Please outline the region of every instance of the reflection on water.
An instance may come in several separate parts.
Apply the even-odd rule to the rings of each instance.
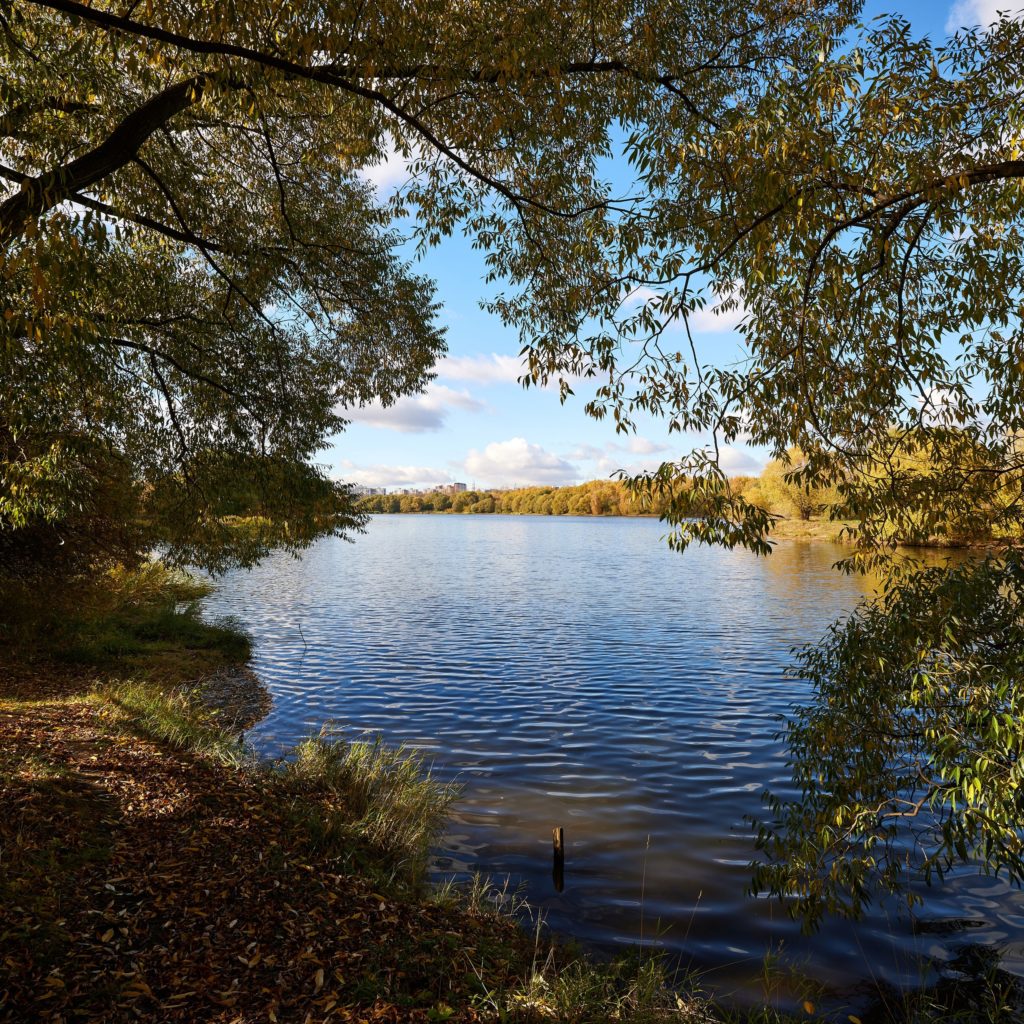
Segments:
[[[831,571],[840,549],[821,544],[785,543],[767,560],[738,551],[696,548],[679,557],[658,541],[665,528],[651,520],[478,516],[377,517],[356,544],[324,540],[299,560],[275,555],[252,572],[232,574],[208,605],[212,614],[236,614],[256,639],[255,668],[274,692],[274,710],[250,735],[259,748],[273,754],[332,720],[351,736],[374,733],[421,748],[434,758],[437,772],[465,785],[437,869],[451,875],[475,870],[521,883],[553,927],[599,945],[658,942],[705,971],[709,990],[757,999],[762,957],[782,944],[787,960],[842,993],[869,981],[914,985],[934,975],[934,962],[953,961],[964,942],[999,947],[1012,970],[1024,963],[1024,901],[999,881],[965,874],[930,896],[917,928],[893,907],[883,907],[857,926],[831,921],[812,939],[801,935],[777,904],[745,896],[753,840],[744,816],[758,814],[763,786],[784,794],[789,778],[776,734],[785,711],[808,692],[782,676],[793,645],[814,640],[860,599],[864,582]],[[551,876],[551,828],[565,826],[566,889],[556,893]],[[954,933],[941,922],[962,922]]]

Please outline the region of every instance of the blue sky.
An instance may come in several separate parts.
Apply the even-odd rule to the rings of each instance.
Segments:
[[[460,235],[429,251],[419,262],[418,271],[436,279],[449,348],[448,356],[437,365],[437,378],[422,395],[407,397],[388,410],[373,406],[347,413],[353,421],[322,456],[336,478],[375,487],[425,487],[457,480],[484,487],[572,483],[655,466],[690,449],[693,438],[670,437],[661,422],[648,418],[633,437],[616,436],[610,424],[597,422],[584,415],[585,385],[562,406],[555,391],[521,388],[515,381],[520,372],[518,336],[480,309],[480,301],[498,289],[484,285],[483,258]],[[1021,0],[867,0],[865,18],[896,12],[908,17],[918,34],[939,38],[959,24],[989,23],[1000,9],[1019,6]],[[701,315],[695,331],[703,355],[728,359],[739,351],[734,316],[717,316],[708,310]],[[757,472],[765,459],[764,453],[740,446],[723,452],[723,464],[730,473]],[[377,167],[370,178],[384,194],[402,181],[403,169],[397,161]]]

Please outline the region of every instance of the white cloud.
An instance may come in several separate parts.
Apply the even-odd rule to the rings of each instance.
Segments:
[[[582,480],[610,478],[620,470],[628,475],[656,471],[660,464],[656,458],[627,462],[608,453],[609,446],[603,449],[587,444],[577,445],[567,457],[560,457],[520,437],[489,444],[481,451],[471,450],[462,464],[451,463],[458,471],[454,473],[430,466],[377,464],[361,465],[346,459],[341,460],[334,475],[338,479],[371,487],[397,488],[402,487],[428,488],[448,483],[455,479],[471,480],[481,487],[534,486],[558,486],[574,484]],[[722,446],[720,450],[720,465],[728,475],[755,475],[763,469],[762,462],[742,447]],[[594,469],[582,471],[574,464],[575,460],[592,462]]]
[[[366,181],[373,185],[379,194],[383,194],[404,184],[411,178],[410,161],[401,153],[396,148],[392,140],[383,156],[377,163],[359,169],[357,173]]]
[[[950,10],[945,29],[951,33],[962,27],[981,26],[987,28],[998,19],[1001,12],[1010,14],[1013,19],[1020,18],[1023,12],[1020,7],[1020,0],[956,0]]]
[[[466,474],[483,485],[496,486],[537,485],[562,485],[574,483],[579,479],[578,470],[573,464],[520,437],[516,437],[506,441],[489,443],[482,451],[472,449],[463,464]]]
[[[916,403],[920,407],[922,420],[929,425],[959,426],[971,418],[972,407],[964,402],[956,390],[938,387],[931,387],[924,394],[916,396]]]
[[[746,316],[748,312],[742,301],[738,287],[734,286],[728,291],[718,296],[718,302],[693,312],[689,319],[691,330],[702,333],[722,332],[734,329]],[[722,308],[724,302],[736,303],[733,307],[727,310]]]
[[[484,386],[501,383],[518,384],[519,378],[525,375],[527,371],[523,361],[517,357],[492,353],[488,355],[457,357],[444,357],[436,364],[435,369],[439,376],[447,379],[469,381]],[[575,388],[585,381],[585,377],[573,374],[561,374],[571,388]],[[559,388],[559,378],[557,374],[543,386],[544,390],[557,392]]]
[[[640,305],[653,300],[661,299],[662,295],[648,286],[637,286],[627,293],[622,301],[622,305]]]
[[[588,443],[577,443],[564,457],[572,463],[592,463],[594,468],[582,470],[580,476],[588,478],[607,478],[621,470],[631,475],[644,471],[657,469],[660,464],[659,460],[628,461],[622,455],[652,455],[669,450],[669,445],[654,442],[647,438],[635,434],[625,443],[613,441],[608,442],[602,447],[597,447]]]
[[[361,466],[347,460],[342,460],[336,477],[344,481],[371,487],[424,487],[451,482],[452,478],[450,474],[437,468],[411,465],[388,465],[380,464]]]
[[[624,464],[621,458],[616,458],[614,451],[625,452],[630,451],[636,454],[653,454],[665,451],[670,446],[664,445],[657,445],[647,442],[649,449],[643,444],[634,447],[620,446],[613,444],[606,446],[610,454],[595,460],[599,474],[607,477],[621,470],[629,475],[635,475],[641,472],[652,472],[657,470],[661,464],[660,459],[644,459]],[[728,475],[758,475],[763,468],[763,464],[747,449],[741,446],[721,445],[719,449],[719,466]],[[633,439],[643,441],[647,439]]]
[[[748,451],[741,448],[722,444],[719,449],[719,465],[726,474],[731,476],[742,475],[756,475],[760,473],[764,465]]]
[[[726,291],[718,295],[707,305],[690,313],[688,319],[691,331],[698,333],[717,333],[732,330],[746,317],[748,311],[742,302],[739,288],[735,285]],[[637,305],[652,303],[656,308],[663,295],[646,286],[640,286],[628,293],[622,303],[628,305]],[[667,326],[682,330],[683,319],[677,316]],[[722,305],[727,302],[736,302],[732,308],[723,309]]]
[[[604,479],[610,478],[622,472],[628,476],[634,476],[644,472],[655,472],[661,465],[661,461],[648,459],[629,463],[623,463],[622,459],[618,459],[612,456],[605,456],[597,462],[598,477]]]
[[[435,369],[439,376],[453,380],[471,381],[478,384],[487,385],[498,383],[511,383],[515,384],[524,371],[521,361],[516,357],[493,353],[486,355],[456,357],[446,356],[437,363]]]
[[[572,462],[585,461],[593,461],[601,459],[605,456],[605,449],[599,448],[593,445],[586,443],[578,443],[564,457]]]
[[[371,426],[406,433],[417,433],[437,431],[444,427],[447,416],[453,408],[471,412],[479,412],[487,408],[486,404],[476,399],[466,390],[457,390],[432,382],[422,394],[404,397],[386,408],[377,401],[362,407],[343,409],[342,414],[346,419]]]
[[[644,437],[637,435],[633,435],[625,446],[621,446],[613,444],[608,447],[619,450],[628,451],[634,454],[647,455],[668,450],[668,445],[656,443]]]
[[[658,470],[664,457],[630,460],[623,456],[658,456],[669,451],[672,446],[664,443],[658,443],[639,435],[633,435],[626,442],[610,441],[600,448],[584,443],[577,443],[565,457],[575,462],[592,463],[595,470],[585,469],[584,474],[607,478],[621,471],[629,475]],[[763,469],[763,463],[744,445],[721,445],[719,463],[724,472],[730,475],[756,475]],[[699,448],[704,445],[699,436],[690,434],[681,443],[684,451],[689,443]]]

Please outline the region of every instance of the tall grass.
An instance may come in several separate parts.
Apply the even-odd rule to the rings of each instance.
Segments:
[[[235,738],[227,734],[189,689],[212,671],[244,661],[250,652],[249,639],[233,621],[207,622],[201,618],[198,601],[212,589],[208,582],[153,561],[133,569],[115,568],[51,596],[23,586],[16,592],[0,587],[0,637],[19,660],[64,661],[97,669],[96,675],[107,680],[94,692],[104,718],[114,728],[128,730],[178,749],[251,771],[259,785],[274,790],[274,801],[304,823],[311,848],[385,878],[415,883],[425,876],[431,848],[441,833],[456,788],[435,781],[419,756],[378,743],[342,743],[323,735],[307,740],[281,762],[262,763]]]
[[[278,763],[284,787],[295,795],[297,811],[304,821],[315,848],[328,855],[349,859],[355,854],[370,854],[363,866],[415,883],[423,881],[431,850],[439,838],[459,788],[435,781],[420,755],[402,748],[390,748],[380,741],[341,743],[324,734],[306,740],[295,749],[293,758]]]
[[[519,982],[499,991],[487,991],[478,999],[476,1009],[487,1017],[511,1024],[537,1024],[544,1020],[562,1024],[668,1024],[673,1021],[682,1024],[713,1024],[717,1020],[707,1002],[697,994],[692,978],[670,967],[665,957],[653,954],[621,957],[609,962],[602,962],[583,956],[566,961],[553,946],[542,960],[535,955],[533,967]]]
[[[241,743],[218,728],[214,716],[184,689],[168,690],[152,683],[128,680],[102,684],[96,688],[93,698],[99,702],[101,715],[113,726],[157,741],[175,749],[189,752],[235,766],[255,763],[253,754]]]
[[[195,601],[211,593],[214,586],[209,582],[177,568],[171,568],[156,560],[151,560],[134,569],[116,566],[103,575],[101,585],[96,590],[96,595],[105,606],[97,609],[108,613],[134,606]]]

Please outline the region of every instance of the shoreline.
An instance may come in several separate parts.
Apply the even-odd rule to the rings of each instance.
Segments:
[[[188,692],[196,699],[217,722],[219,728],[229,735],[242,735],[268,715],[274,702],[269,688],[246,663],[220,668],[190,684],[186,684]]]
[[[0,1019],[60,1021],[70,1016],[105,1021],[300,1021],[304,1019],[383,1022],[474,1021],[477,995],[466,976],[465,952],[472,949],[487,991],[512,991],[533,957],[524,932],[487,902],[486,894],[433,893],[417,882],[415,869],[360,828],[352,791],[316,772],[309,756],[301,770],[251,758],[192,692],[148,690],[136,683],[39,664],[24,668],[0,665],[0,801],[18,813],[0,816],[0,839],[5,869],[0,888]]]
[[[172,695],[139,697],[126,682],[108,678],[98,690],[88,675],[38,666],[20,682],[0,665],[0,794],[20,810],[13,837],[10,815],[0,818],[6,873],[0,884],[0,1019],[62,1022],[70,1016],[96,1020],[234,1024],[334,1020],[357,1024],[431,1024],[437,1022],[514,1024],[634,1022],[638,1024],[795,1024],[803,1020],[982,1022],[983,1017],[915,1016],[915,1002],[930,1008],[939,989],[895,994],[898,1016],[888,1003],[855,1014],[850,1007],[821,1015],[810,1001],[788,1013],[766,1004],[734,1010],[701,994],[699,980],[654,953],[609,961],[576,949],[566,937],[528,932],[502,895],[481,882],[466,889],[438,888],[376,869],[373,858],[384,856],[350,832],[352,811],[318,776],[299,773],[304,785],[280,773],[279,762],[253,761],[207,710]],[[981,981],[970,980],[944,993],[952,1004],[968,1005]],[[323,845],[323,808],[340,815],[333,844]],[[31,675],[51,683],[41,696]]]
[[[701,993],[700,980],[653,951],[611,960],[577,949],[568,937],[527,930],[516,903],[479,880],[467,887],[429,886],[425,867],[456,792],[434,781],[422,761],[376,744],[335,744],[314,736],[281,760],[258,758],[239,735],[269,710],[271,694],[248,664],[248,643],[224,623],[203,623],[192,611],[155,619],[134,604],[130,617],[119,611],[116,652],[148,638],[133,654],[108,653],[106,663],[75,664],[71,652],[97,657],[102,649],[71,632],[64,660],[19,660],[0,644],[0,957],[0,1020],[147,1022],[244,1024],[334,1020],[358,1024],[480,1024],[605,1024],[611,1020],[639,1024],[791,1024],[807,1018],[853,1020],[848,1008],[832,1013],[747,1004],[736,1010]],[[895,993],[901,1016],[884,1015],[885,1006],[861,1013],[862,1024],[972,1019],[916,1015],[915,1005],[932,1006],[935,991]],[[951,1003],[969,1002],[985,983],[972,978],[945,995]]]

